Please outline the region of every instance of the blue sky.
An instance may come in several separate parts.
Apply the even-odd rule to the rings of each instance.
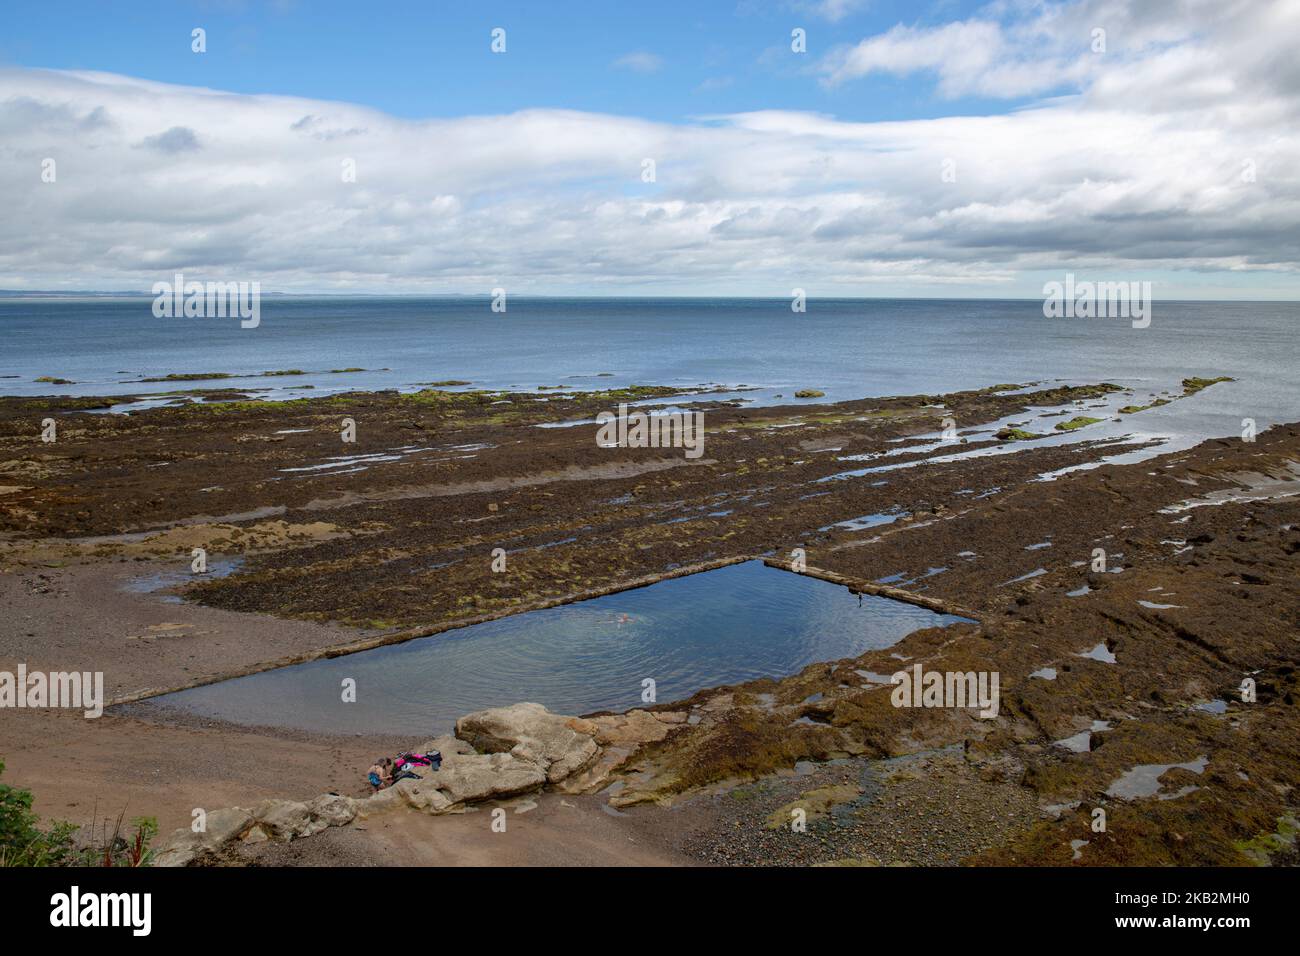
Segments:
[[[503,113],[529,107],[563,108],[674,121],[693,116],[767,109],[826,111],[842,119],[870,121],[1005,111],[1025,101],[963,97],[958,103],[935,96],[930,83],[914,78],[875,76],[855,86],[826,90],[811,71],[815,61],[829,50],[901,24],[926,26],[965,17],[978,6],[971,3],[847,2],[845,15],[831,20],[818,3],[657,0],[653,3],[582,0],[578,2],[398,2],[369,5],[356,2],[51,2],[42,2],[38,16],[8,16],[0,43],[0,62],[46,68],[105,71],[173,83],[249,93],[275,93],[360,103],[406,118]],[[807,32],[808,55],[790,56],[790,31],[799,26]],[[195,26],[208,30],[207,55],[191,55],[189,36]],[[507,29],[507,56],[489,52],[491,29]],[[651,54],[661,62],[636,60],[642,70],[615,64],[630,54]]]
[[[1300,8],[1293,0],[998,0],[925,4],[851,0],[616,3],[50,2],[7,10],[0,42],[0,209],[0,289],[142,289],[181,270],[197,278],[259,280],[264,290],[289,292],[603,294],[831,295],[1033,297],[1068,274],[1097,281],[1151,281],[1159,298],[1300,298],[1300,73],[1294,51]],[[192,29],[206,30],[206,53],[191,51]],[[492,30],[506,30],[506,53],[491,52]],[[793,29],[806,30],[806,53],[790,49]]]

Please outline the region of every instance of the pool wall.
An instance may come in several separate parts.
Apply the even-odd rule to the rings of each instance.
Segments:
[[[429,626],[371,635],[350,643],[325,647],[311,651],[235,669],[166,688],[152,688],[114,698],[106,703],[107,707],[137,702],[293,665],[334,658],[419,639],[528,612],[577,603],[604,596],[646,587],[660,582],[757,560],[772,568],[818,579],[845,587],[854,592],[889,598],[940,613],[980,620],[980,616],[971,610],[934,598],[873,582],[861,581],[813,566],[806,566],[798,572],[792,570],[789,562],[762,555],[737,555],[686,565],[663,572],[559,597],[528,602],[502,611],[477,615]]]

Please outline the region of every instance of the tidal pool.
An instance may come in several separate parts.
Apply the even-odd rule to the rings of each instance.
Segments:
[[[394,733],[430,736],[450,731],[459,716],[475,710],[527,700],[542,703],[555,712],[572,714],[643,707],[644,681],[653,680],[658,702],[684,698],[705,687],[794,673],[810,663],[847,657],[892,645],[916,630],[967,620],[884,598],[855,595],[844,587],[751,561],[564,606],[529,612],[361,653],[282,668],[155,698],[155,703],[246,725],[268,725],[336,733]],[[355,680],[356,702],[343,702],[343,681]]]

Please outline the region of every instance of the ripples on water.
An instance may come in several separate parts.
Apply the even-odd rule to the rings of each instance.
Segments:
[[[287,726],[328,732],[434,734],[449,731],[460,714],[528,699],[569,715],[642,706],[642,680],[654,679],[659,702],[683,698],[703,688],[768,676],[786,676],[813,662],[842,658],[890,646],[915,630],[963,620],[881,597],[857,597],[843,587],[769,567],[756,560],[574,604],[517,615],[403,644],[268,672],[162,697],[157,702],[239,723]],[[357,702],[341,702],[341,681],[349,676],[357,681]]]

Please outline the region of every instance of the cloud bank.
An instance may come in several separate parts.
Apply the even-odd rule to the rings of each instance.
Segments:
[[[1132,5],[1103,0],[1062,5],[999,3],[975,18],[930,28],[902,26],[830,53],[813,66],[823,83],[843,91],[871,74],[932,75],[938,96],[1049,96],[1031,106],[996,115],[857,124],[813,113],[762,111],[670,123],[562,110],[527,110],[507,115],[409,121],[350,104],[182,87],[105,74],[5,69],[0,75],[0,288],[141,288],[174,274],[260,280],[264,290],[409,292],[566,291],[722,291],[785,295],[795,286],[820,294],[870,294],[882,285],[996,291],[1035,271],[1092,270],[1129,278],[1171,269],[1202,276],[1256,273],[1268,287],[1300,290],[1300,64],[1291,47],[1300,30],[1300,3],[1152,1]],[[1105,29],[1105,53],[1091,50],[1096,28]],[[55,181],[41,181],[51,159]]]

